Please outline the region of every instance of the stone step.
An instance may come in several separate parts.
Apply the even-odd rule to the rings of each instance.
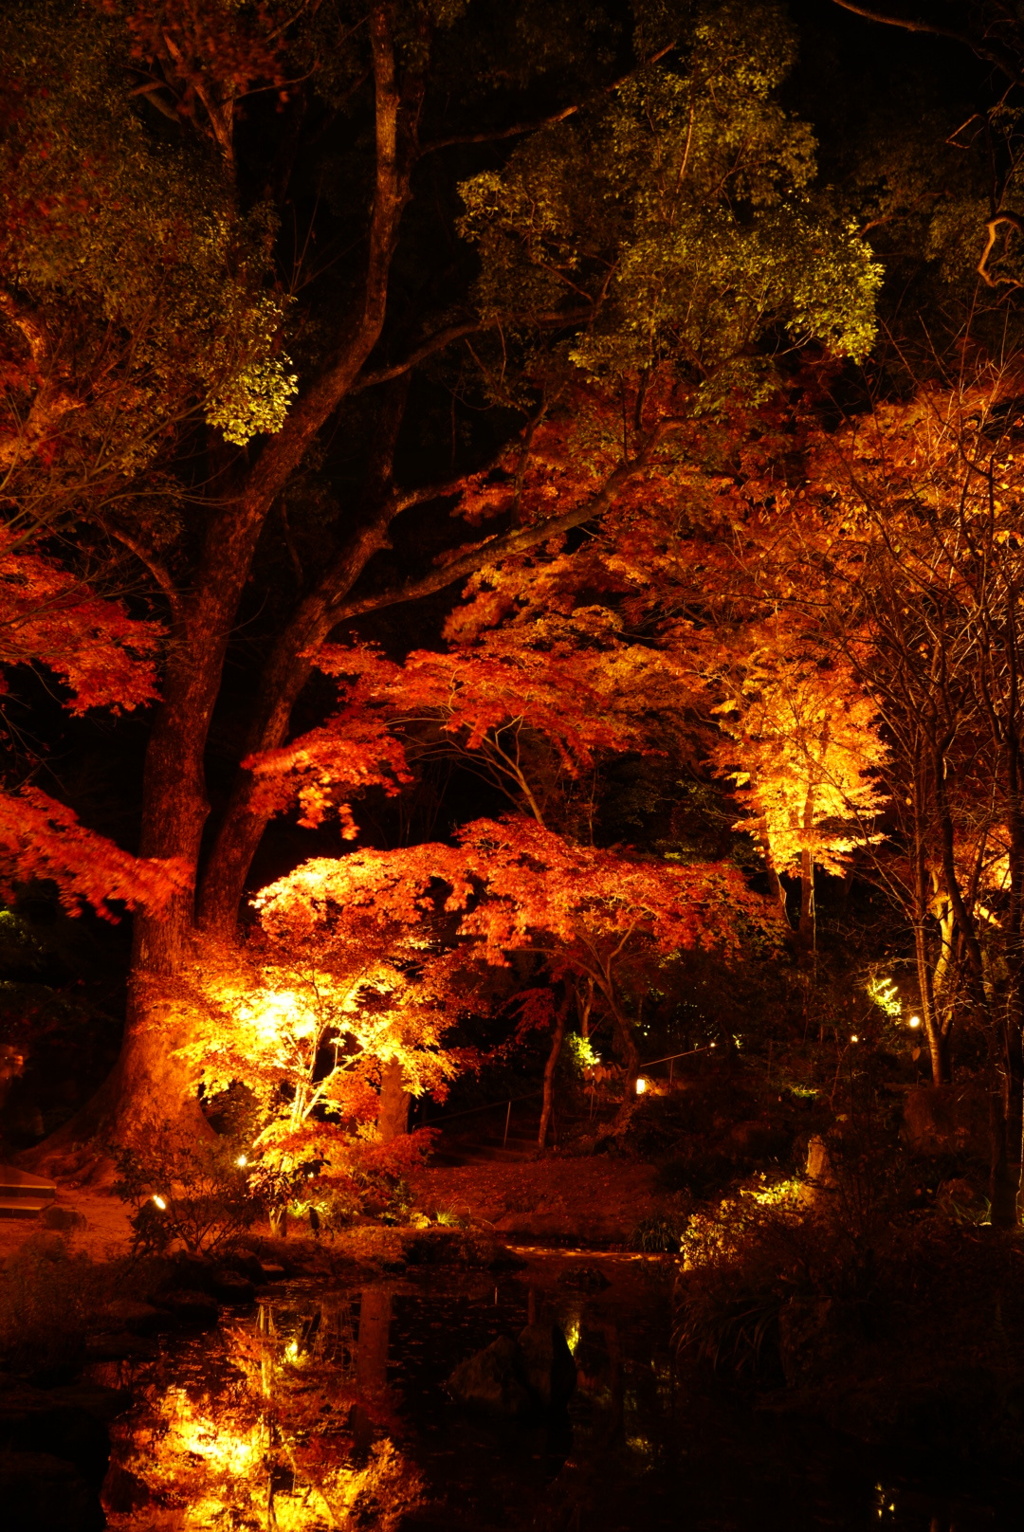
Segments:
[[[55,1183],[45,1178],[37,1176],[10,1165],[0,1165],[0,1217],[34,1217],[51,1205],[58,1195]]]
[[[18,1167],[4,1164],[0,1166],[0,1197],[6,1197],[22,1195],[56,1197],[57,1189],[54,1181],[25,1172]]]
[[[35,1217],[52,1205],[53,1198],[40,1199],[36,1197],[22,1196],[0,1196],[0,1218]]]

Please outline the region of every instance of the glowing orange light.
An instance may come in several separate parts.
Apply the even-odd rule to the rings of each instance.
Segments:
[[[912,1028],[917,1028],[921,1026],[921,1018],[915,1014],[909,1017],[908,1025]]]
[[[240,1167],[245,1167],[248,1163],[247,1157],[243,1154],[236,1159],[236,1165]]]
[[[155,1193],[152,1198],[153,1203],[161,1210],[166,1210],[167,1206],[166,1200],[161,1196]]]
[[[648,1081],[642,1077],[636,1079],[636,1095],[642,1095],[647,1089]]]
[[[850,1043],[859,1043],[859,1036],[856,1034],[852,1034],[850,1037]]]

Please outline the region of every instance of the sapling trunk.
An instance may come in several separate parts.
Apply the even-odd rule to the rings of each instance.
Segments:
[[[561,1006],[557,1013],[551,1048],[546,1062],[543,1083],[542,1109],[537,1142],[539,1151],[544,1149],[553,1112],[556,1071],[564,1040],[566,1020],[566,1007]]]

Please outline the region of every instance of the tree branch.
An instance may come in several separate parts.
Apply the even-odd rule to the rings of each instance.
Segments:
[[[422,146],[419,152],[421,158],[436,151],[452,146],[496,142],[519,136],[523,136],[558,124],[579,112],[592,101],[612,92],[634,76],[640,70],[657,62],[671,51],[677,44],[674,40],[656,52],[585,100],[574,103],[558,112],[546,117],[516,124],[504,129],[471,134],[456,135],[430,142]]]
[[[847,11],[870,21],[914,32],[924,33],[941,37],[957,42],[967,47],[978,57],[992,64],[1016,84],[1024,84],[1024,74],[1009,54],[1000,49],[995,50],[967,34],[933,24],[878,12],[854,3],[850,0],[833,0],[834,4]]]
[[[429,356],[455,341],[470,335],[498,327],[503,324],[528,323],[544,328],[573,325],[593,317],[594,308],[589,308],[537,315],[503,315],[490,320],[475,319],[447,327],[425,341],[405,358],[392,366],[361,375],[353,385],[349,392],[356,393],[369,387],[390,381],[410,370]]]
[[[357,393],[369,387],[390,381],[410,370],[431,355],[457,340],[488,327],[483,321],[473,320],[449,326],[430,337],[401,361],[391,366],[362,375],[352,386],[351,393]]]
[[[995,245],[1000,227],[1005,225],[1015,230],[1019,234],[1024,234],[1024,219],[1019,215],[1009,212],[1001,212],[986,222],[987,237],[984,249],[976,267],[977,273],[989,288],[997,288],[1001,286],[1019,287],[1024,286],[1024,282],[1017,278],[992,276],[988,268],[988,263]]]
[[[680,422],[674,419],[664,421],[651,433],[641,451],[614,471],[600,490],[586,502],[561,516],[491,538],[421,576],[385,591],[333,607],[330,612],[333,626],[347,619],[432,594],[476,572],[499,559],[521,552],[583,524],[608,509],[622,490],[647,467],[657,447]]]

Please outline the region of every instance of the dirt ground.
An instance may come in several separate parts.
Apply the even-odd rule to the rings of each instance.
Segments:
[[[428,1213],[448,1212],[490,1225],[499,1237],[565,1244],[628,1246],[640,1219],[656,1215],[665,1205],[653,1190],[654,1169],[650,1166],[601,1158],[571,1159],[548,1158],[537,1162],[487,1163],[462,1166],[428,1166],[411,1178],[416,1207]],[[130,1237],[127,1208],[116,1197],[98,1188],[61,1187],[54,1207],[78,1212],[86,1221],[71,1232],[72,1245],[98,1260],[124,1254]],[[0,1218],[0,1261],[45,1225],[37,1218]]]
[[[54,1207],[78,1212],[85,1220],[85,1224],[74,1229],[71,1235],[75,1248],[85,1252],[95,1259],[108,1259],[125,1253],[130,1236],[127,1208],[120,1200],[104,1192],[78,1188],[60,1188]],[[38,1218],[1,1218],[0,1223],[0,1261],[12,1253],[28,1238],[46,1226]]]
[[[428,1167],[410,1178],[417,1201],[426,1212],[447,1211],[489,1223],[500,1236],[600,1245],[628,1245],[639,1221],[662,1212],[666,1202],[654,1190],[655,1168],[649,1165],[597,1157],[593,1158],[548,1158],[534,1162],[488,1163],[449,1167]]]

